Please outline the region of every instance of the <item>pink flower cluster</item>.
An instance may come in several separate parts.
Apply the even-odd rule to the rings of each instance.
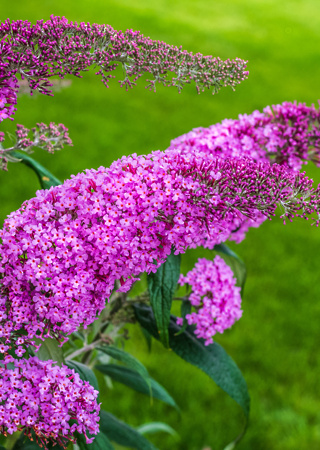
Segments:
[[[195,324],[196,328],[194,332],[197,337],[205,339],[205,346],[213,343],[212,337],[217,333],[223,333],[225,329],[229,328],[242,316],[241,303],[240,288],[235,286],[236,280],[233,276],[233,272],[220,256],[216,256],[213,262],[203,258],[198,260],[193,269],[188,272],[186,276],[180,275],[178,283],[182,286],[186,284],[191,285],[191,292],[188,298],[192,306],[197,310],[186,315],[186,319],[189,325]],[[181,326],[183,323],[183,319],[178,317],[177,322]]]
[[[267,162],[281,164],[295,171],[300,170],[302,165],[311,160],[320,166],[320,130],[319,126],[320,112],[313,106],[309,107],[303,104],[285,102],[279,105],[268,106],[262,112],[256,111],[249,115],[240,115],[237,120],[228,119],[207,128],[198,128],[171,141],[170,149],[176,149],[186,154],[197,151],[222,159],[233,158],[248,158],[257,162]],[[236,221],[229,239],[238,242],[242,240],[250,227],[259,227],[267,218],[262,214],[258,214],[254,220]]]
[[[34,25],[27,21],[6,21],[0,25],[0,101],[5,105],[9,103],[0,113],[0,121],[13,114],[12,105],[16,103],[17,74],[28,81],[30,89],[36,89],[45,94],[51,94],[48,78],[57,75],[61,78],[68,74],[78,76],[91,65],[99,67],[97,74],[102,76],[102,80],[107,86],[111,73],[120,63],[125,73],[125,79],[120,82],[121,86],[132,87],[137,79],[147,72],[153,76],[148,87],[154,89],[157,82],[171,86],[176,86],[180,91],[185,83],[195,82],[198,92],[207,88],[213,88],[213,94],[223,86],[234,87],[247,77],[246,62],[239,59],[223,61],[219,58],[191,53],[160,41],[156,41],[142,35],[138,31],[128,30],[124,32],[115,30],[109,25],[69,22],[66,18],[52,16],[47,22],[39,21]],[[176,75],[172,79],[168,78],[168,72],[172,72]]]
[[[11,346],[18,352],[23,344],[28,344],[35,336],[60,338],[73,332],[82,324],[87,327],[103,309],[116,280],[120,280],[121,290],[127,291],[140,273],[155,271],[175,246],[176,253],[182,253],[189,247],[204,245],[211,248],[216,244],[226,240],[236,223],[261,213],[272,218],[278,203],[283,209],[283,217],[305,216],[314,211],[319,212],[319,190],[312,189],[312,181],[302,174],[295,174],[284,167],[241,160],[220,160],[203,153],[184,154],[174,150],[163,153],[158,151],[145,156],[131,155],[114,162],[109,169],[88,170],[47,191],[38,191],[36,197],[25,202],[19,210],[10,214],[1,230],[0,263],[1,284],[0,293],[0,351],[6,354]],[[23,337],[19,331],[23,329],[27,333]]]
[[[40,445],[45,445],[49,439],[64,446],[67,440],[73,440],[73,435],[76,431],[86,436],[86,433],[97,434],[99,430],[99,412],[100,406],[96,401],[98,393],[87,381],[83,382],[77,373],[65,366],[59,367],[53,365],[53,361],[42,361],[35,357],[27,359],[14,360],[14,368],[0,367],[0,433],[4,434],[24,430],[26,435],[31,436],[31,429],[35,432]],[[94,440],[86,438],[88,443]]]
[[[215,156],[219,158],[250,158],[257,162],[269,162],[284,165],[296,171],[300,170],[302,165],[311,160],[320,166],[320,111],[313,106],[309,107],[304,104],[284,102],[283,104],[268,106],[262,112],[256,111],[249,115],[240,115],[237,120],[226,119],[207,128],[198,128],[171,141],[170,149],[178,149],[184,153],[195,149]]]

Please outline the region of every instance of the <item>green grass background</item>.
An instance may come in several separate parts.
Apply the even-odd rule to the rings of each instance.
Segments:
[[[38,151],[34,156],[62,179],[87,168],[109,165],[116,158],[133,152],[147,153],[154,149],[165,149],[173,138],[198,126],[204,126],[276,103],[295,100],[311,104],[319,99],[320,51],[320,28],[319,3],[315,0],[218,0],[214,1],[170,0],[90,0],[2,1],[0,5],[1,22],[6,18],[30,20],[48,19],[51,14],[65,16],[71,20],[108,23],[116,29],[135,28],[149,36],[192,51],[219,56],[224,59],[238,57],[249,60],[250,77],[233,92],[228,87],[212,98],[209,92],[197,96],[194,86],[187,86],[180,95],[172,88],[159,87],[155,95],[145,89],[145,80],[141,79],[138,87],[126,92],[114,80],[107,90],[92,71],[80,79],[73,79],[71,87],[55,94],[53,98],[39,95],[20,97],[14,123],[2,123],[1,130],[13,131],[16,122],[31,127],[37,122],[62,121],[69,129],[75,146],[52,156]],[[252,400],[250,428],[238,449],[263,450],[320,449],[319,372],[320,368],[319,341],[320,292],[318,254],[320,237],[318,229],[302,220],[285,226],[277,219],[249,232],[245,241],[238,246],[232,245],[247,263],[248,279],[243,300],[244,316],[233,328],[217,339],[237,362],[247,380]],[[146,421],[165,420],[180,433],[179,440],[165,435],[155,436],[153,440],[160,449],[197,450],[205,448],[220,449],[235,437],[240,430],[242,419],[240,410],[209,378],[156,344],[149,355],[142,337],[137,333],[127,347],[145,363],[152,375],[170,391],[183,411],[182,415],[156,401],[151,405],[148,399],[118,385],[104,393],[104,407],[135,427]],[[1,173],[1,220],[38,189],[37,180],[24,166],[11,164],[8,173]],[[202,251],[192,251],[184,263],[185,271]],[[316,180],[320,181],[320,170],[310,166],[306,172]]]

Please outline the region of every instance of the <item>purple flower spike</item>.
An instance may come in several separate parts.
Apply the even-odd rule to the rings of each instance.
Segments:
[[[147,72],[154,78],[149,81],[148,89],[154,90],[157,81],[166,86],[176,86],[180,91],[186,83],[194,82],[199,93],[207,88],[212,88],[215,94],[221,87],[226,86],[233,88],[248,76],[246,61],[239,59],[223,61],[219,58],[194,54],[168,44],[145,37],[137,31],[129,30],[125,32],[115,30],[109,25],[69,22],[66,18],[52,16],[47,22],[39,21],[34,25],[26,21],[6,21],[0,25],[0,121],[14,114],[17,89],[17,75],[20,74],[22,79],[26,79],[31,90],[37,90],[42,93],[52,95],[50,88],[52,84],[47,80],[54,75],[64,78],[68,74],[78,77],[92,65],[99,68],[97,75],[101,76],[104,84],[108,87],[109,79],[113,77],[110,73],[121,63],[126,78],[119,82],[128,89],[135,86],[137,79]],[[168,78],[168,72],[174,72],[174,78]]]
[[[60,339],[76,330],[80,324],[89,325],[102,310],[114,287],[115,281],[120,280],[121,290],[128,291],[141,272],[155,272],[174,246],[176,253],[183,253],[189,247],[205,246],[209,248],[227,239],[232,231],[248,219],[256,220],[262,214],[271,219],[278,204],[282,207],[284,218],[292,219],[296,214],[305,217],[313,211],[318,224],[319,190],[312,189],[312,181],[303,174],[296,174],[284,167],[245,160],[218,160],[209,155],[198,152],[183,154],[176,150],[164,152],[157,151],[145,156],[131,155],[114,162],[109,169],[88,170],[47,191],[38,191],[36,197],[25,202],[19,210],[10,214],[1,230],[0,261],[1,286],[0,291],[0,338],[3,344],[1,352],[6,354],[8,345],[17,346],[18,339],[25,339],[26,346],[35,336],[43,338],[49,336]],[[26,330],[26,335],[22,338],[19,331]]]

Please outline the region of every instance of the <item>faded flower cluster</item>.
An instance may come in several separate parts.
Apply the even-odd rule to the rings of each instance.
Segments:
[[[213,341],[212,337],[217,333],[223,333],[225,329],[230,328],[236,320],[240,319],[242,315],[241,304],[240,288],[235,286],[236,280],[233,276],[233,272],[220,256],[217,255],[213,262],[204,258],[199,259],[194,268],[185,275],[180,275],[178,283],[182,286],[188,284],[191,288],[191,292],[188,296],[188,299],[196,311],[186,315],[186,319],[189,325],[195,324],[196,328],[194,332],[196,336],[205,340],[205,345],[210,345]],[[177,322],[181,326],[183,323],[183,319],[178,317]]]
[[[234,87],[247,77],[246,62],[239,59],[223,61],[219,58],[194,54],[168,44],[145,37],[137,31],[129,30],[125,32],[115,30],[109,25],[69,22],[65,17],[52,17],[47,21],[39,21],[34,25],[27,21],[6,21],[0,25],[0,122],[6,118],[11,118],[14,113],[18,88],[17,74],[21,75],[22,80],[26,79],[31,90],[36,89],[43,94],[51,94],[49,78],[56,75],[63,79],[68,74],[78,76],[90,66],[99,67],[98,73],[107,87],[112,72],[120,63],[125,73],[125,77],[120,86],[132,87],[143,73],[150,73],[153,77],[149,82],[149,88],[154,89],[157,82],[170,86],[177,86],[180,92],[185,83],[195,82],[198,92],[202,91],[206,88],[212,88],[214,94],[223,86]],[[172,79],[168,78],[168,72],[172,72],[176,75]]]
[[[98,393],[87,381],[83,382],[78,374],[64,365],[62,367],[54,366],[52,361],[42,361],[35,357],[31,357],[27,360],[23,359],[14,361],[14,368],[0,367],[0,433],[5,435],[23,430],[30,438],[32,429],[35,433],[39,444],[44,445],[50,440],[64,446],[68,440],[73,440],[73,435],[76,431],[82,434],[97,434],[99,430],[99,413],[100,405],[96,402]],[[94,440],[86,437],[88,444]]]

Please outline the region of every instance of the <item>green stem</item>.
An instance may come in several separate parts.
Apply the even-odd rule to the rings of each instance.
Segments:
[[[96,340],[96,341],[77,350],[72,353],[66,357],[66,360],[71,360],[85,352],[92,352],[92,350],[94,350],[96,346],[103,342],[103,339],[99,339],[101,340]]]

